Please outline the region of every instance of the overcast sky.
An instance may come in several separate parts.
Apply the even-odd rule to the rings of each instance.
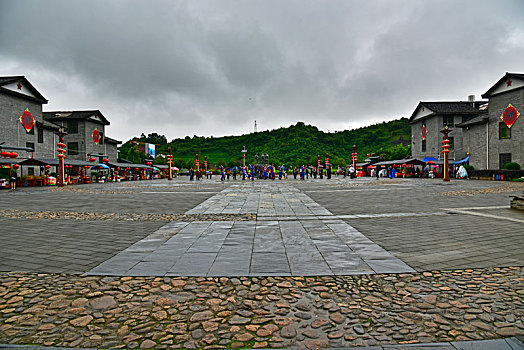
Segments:
[[[411,115],[419,100],[467,100],[468,95],[475,94],[477,99],[507,72],[524,72],[524,0],[424,1],[339,1],[197,0],[141,1],[0,0],[0,76],[23,75],[50,101],[44,111],[98,109],[111,121],[107,135],[124,141],[132,137],[153,132],[164,134],[169,140],[190,135],[208,136],[237,135],[252,132],[256,119],[259,131],[286,126],[301,121],[327,131],[350,129]]]

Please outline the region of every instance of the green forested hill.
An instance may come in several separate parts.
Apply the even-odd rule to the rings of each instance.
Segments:
[[[175,139],[168,143],[165,136],[154,133],[131,140],[122,145],[120,149],[120,157],[139,163],[143,161],[145,155],[138,153],[135,141],[153,143],[157,144],[156,149],[157,157],[155,164],[165,164],[166,160],[158,155],[167,153],[167,146],[171,147],[176,166],[184,168],[194,166],[195,155],[200,149],[203,163],[204,156],[208,157],[209,166],[217,166],[221,165],[230,166],[240,165],[242,160],[241,151],[244,145],[248,151],[246,158],[246,164],[253,163],[255,154],[268,153],[270,163],[291,166],[305,164],[314,166],[317,162],[317,154],[324,163],[325,153],[329,154],[330,162],[336,165],[347,165],[351,160],[352,146],[356,144],[359,161],[363,161],[368,153],[375,153],[385,159],[397,159],[402,158],[410,154],[411,130],[407,118],[401,119],[352,130],[347,130],[329,133],[318,130],[315,126],[307,125],[301,122],[288,127],[237,136],[215,137],[187,137],[183,139]],[[400,139],[407,140],[408,147],[393,144]]]

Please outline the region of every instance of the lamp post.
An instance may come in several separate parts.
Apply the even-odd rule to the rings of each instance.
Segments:
[[[452,130],[446,125],[443,130],[439,131],[445,136],[443,136],[442,145],[442,152],[444,155],[444,170],[443,168],[444,173],[443,180],[444,182],[448,182],[450,181],[449,174],[449,165],[448,163],[449,159],[450,145],[449,134]]]
[[[171,153],[171,147],[168,147],[168,157],[167,155],[169,169],[168,170],[168,180],[172,180],[172,161],[173,157]]]
[[[245,161],[247,150],[245,146],[242,147],[244,148],[240,151],[243,153],[243,167],[245,167]]]
[[[356,151],[357,148],[356,145],[353,145],[352,162],[353,168],[356,169],[357,152]]]
[[[56,134],[59,138],[59,142],[57,144],[58,148],[57,150],[58,154],[57,155],[59,162],[59,167],[58,172],[59,170],[58,181],[58,186],[61,187],[65,186],[65,175],[64,160],[66,157],[65,152],[66,154],[66,145],[64,142],[64,136],[68,134],[64,132],[61,128],[56,133]]]
[[[196,171],[199,171],[200,163],[200,151],[199,149],[199,153],[196,154]]]

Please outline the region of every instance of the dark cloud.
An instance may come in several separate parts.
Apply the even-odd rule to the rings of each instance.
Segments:
[[[110,135],[125,140],[142,132],[163,132],[169,139],[189,135],[228,135],[251,132],[256,118],[260,129],[274,128],[304,121],[327,131],[358,126],[409,115],[419,100],[466,99],[468,94],[476,94],[477,98],[507,71],[522,71],[521,57],[524,53],[524,26],[515,14],[524,12],[523,1],[345,1],[133,1],[3,0],[0,4],[0,75],[25,74],[50,101],[46,109],[100,108],[111,121]]]

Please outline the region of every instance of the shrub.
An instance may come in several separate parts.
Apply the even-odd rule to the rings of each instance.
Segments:
[[[509,162],[504,165],[504,169],[507,170],[520,170],[521,168],[519,164],[514,162]]]

